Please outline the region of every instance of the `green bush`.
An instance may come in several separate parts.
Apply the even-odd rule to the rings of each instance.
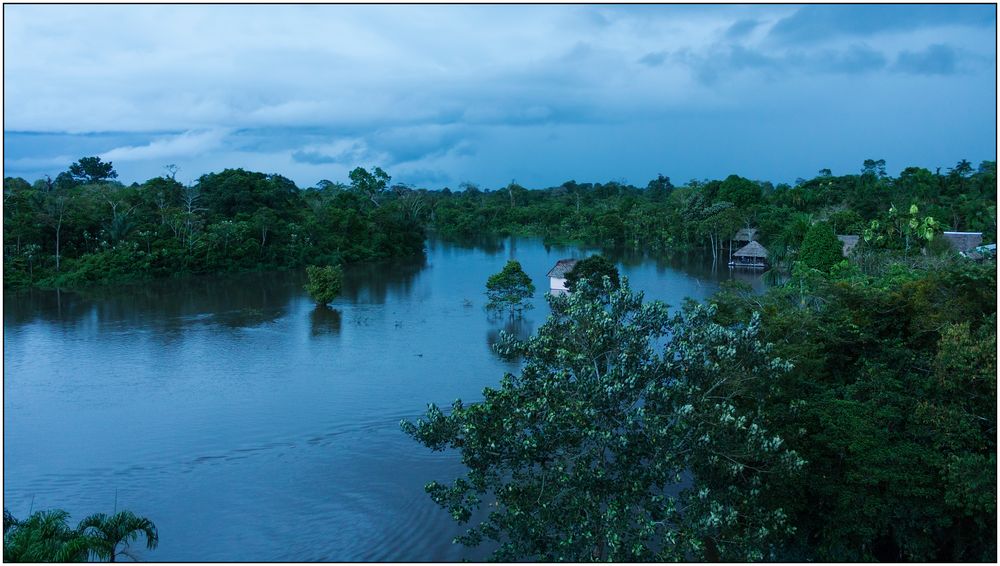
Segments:
[[[309,282],[305,285],[305,289],[318,305],[326,305],[334,300],[340,293],[342,287],[343,271],[339,266],[308,266],[306,269]]]

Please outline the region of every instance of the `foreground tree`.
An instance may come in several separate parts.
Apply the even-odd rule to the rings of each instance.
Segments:
[[[17,520],[4,508],[4,544],[3,557],[5,562],[85,562],[95,541],[78,530],[73,529],[68,525],[69,513],[62,510],[38,511],[23,520]]]
[[[521,311],[533,307],[527,300],[534,296],[535,288],[530,278],[524,271],[519,262],[515,260],[510,260],[501,271],[489,277],[486,284],[486,293],[488,298],[487,309],[495,311],[509,309],[511,316]]]
[[[343,271],[339,266],[307,266],[307,271],[308,281],[304,288],[318,305],[326,305],[334,300],[340,293],[342,287]]]
[[[156,548],[158,544],[158,535],[157,530],[153,522],[146,518],[138,516],[126,509],[109,516],[103,513],[94,514],[84,519],[78,526],[78,531],[82,534],[88,536],[91,541],[90,551],[102,560],[114,562],[119,554],[127,554],[127,549],[131,542],[136,541],[141,534],[145,537],[147,548],[151,550]]]
[[[748,560],[774,559],[778,542],[792,530],[782,509],[771,504],[775,483],[803,465],[801,459],[761,425],[762,416],[752,409],[739,409],[737,403],[754,384],[759,393],[789,366],[769,356],[769,348],[758,340],[758,321],[736,330],[711,323],[712,310],[691,304],[674,317],[659,301],[643,304],[641,294],[632,293],[625,280],[619,290],[606,285],[607,301],[590,300],[587,292],[549,298],[554,313],[533,338],[521,343],[504,334],[497,351],[524,355],[522,375],[505,374],[498,389],[486,388],[483,402],[468,406],[457,400],[448,415],[432,404],[423,420],[401,423],[404,430],[431,450],[458,449],[468,472],[450,484],[431,482],[426,491],[460,523],[468,523],[483,502],[488,502],[489,514],[456,541],[477,546],[485,537],[498,543],[493,559],[549,561]],[[661,355],[652,346],[667,339]]]

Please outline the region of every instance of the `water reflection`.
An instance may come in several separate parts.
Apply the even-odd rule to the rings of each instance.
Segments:
[[[341,297],[352,303],[362,303],[378,305],[384,304],[389,300],[395,301],[410,298],[416,276],[428,266],[426,257],[421,257],[374,263],[352,265],[345,268]]]
[[[496,316],[490,315],[490,320],[494,325],[486,332],[486,343],[490,350],[501,360],[507,362],[516,361],[518,357],[510,358],[500,355],[496,350],[494,346],[500,341],[501,331],[510,335],[521,341],[525,341],[531,337],[534,331],[534,326],[533,322],[523,317],[512,317],[505,314],[500,316]]]
[[[317,336],[334,334],[338,334],[341,330],[342,318],[340,311],[323,305],[317,305],[310,313],[310,327],[312,336]]]
[[[93,327],[97,330],[111,325],[120,328],[138,327],[159,332],[179,330],[192,324],[215,324],[234,329],[250,327],[272,322],[285,315],[290,299],[301,294],[304,275],[297,272],[282,273],[253,273],[237,275],[208,277],[193,277],[71,292],[56,290],[36,290],[6,294],[4,304],[4,324],[15,326],[41,321],[57,325],[65,329]]]

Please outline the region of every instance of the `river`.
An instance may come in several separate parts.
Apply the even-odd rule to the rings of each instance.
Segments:
[[[429,451],[399,431],[399,420],[419,417],[429,402],[447,406],[455,399],[480,400],[483,387],[496,385],[504,372],[517,372],[517,364],[500,360],[489,348],[502,327],[526,336],[537,328],[548,314],[546,274],[558,258],[586,256],[588,249],[545,245],[538,239],[509,239],[488,244],[465,245],[429,240],[425,259],[350,267],[332,311],[317,310],[302,289],[304,275],[297,272],[187,278],[80,293],[36,291],[4,294],[4,505],[18,518],[38,509],[63,508],[71,513],[73,525],[87,514],[127,508],[156,522],[160,547],[147,552],[141,539],[131,550],[137,559],[161,561],[449,561],[484,558],[483,549],[467,549],[450,542],[462,530],[422,491],[425,482],[454,480],[462,469],[455,453]],[[761,290],[760,276],[692,262],[685,264],[633,254],[609,254],[635,289],[675,306],[686,296],[701,300],[712,294],[723,280],[737,276]],[[484,281],[510,258],[519,260],[538,288],[532,309],[515,325],[486,315]]]

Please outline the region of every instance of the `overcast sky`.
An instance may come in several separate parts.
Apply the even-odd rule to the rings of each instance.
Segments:
[[[182,182],[232,166],[285,175],[304,188],[324,179],[344,182],[353,166],[382,166],[398,181],[435,189],[469,180],[489,188],[515,181],[532,188],[564,182],[622,180],[643,186],[660,172],[679,184],[692,178],[721,178],[731,173],[777,183],[812,177],[822,167],[839,174],[858,172],[865,158],[885,158],[892,174],[909,165],[948,168],[964,157],[975,163],[996,157],[996,8],[992,5],[559,6],[111,5],[4,5],[4,173],[34,180],[47,173],[53,176],[83,155],[111,160],[125,183],[162,175],[166,164],[177,164]]]

